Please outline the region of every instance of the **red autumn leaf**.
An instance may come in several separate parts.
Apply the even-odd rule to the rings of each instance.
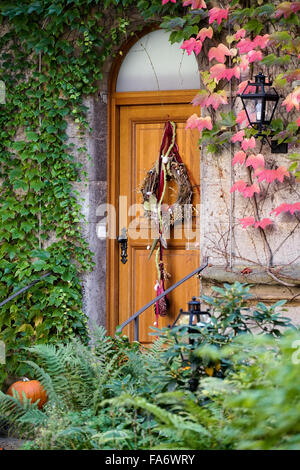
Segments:
[[[250,139],[246,138],[242,141],[241,145],[243,150],[245,151],[249,148],[253,149],[254,147],[255,149],[256,142],[254,137],[252,136]]]
[[[248,81],[246,80],[241,82],[238,87],[237,94],[240,94],[245,93],[245,90],[248,84]],[[246,94],[250,93],[254,93],[256,89],[254,86],[249,86],[246,91]]]
[[[240,39],[245,37],[246,31],[246,30],[242,28],[243,29],[238,30],[235,34],[234,36],[237,41]]]
[[[186,50],[188,55],[191,55],[192,51],[193,53],[194,51],[197,56],[200,52],[202,48],[202,42],[198,40],[198,42],[195,38],[191,38],[189,39],[184,41],[180,48]]]
[[[223,63],[225,62],[225,56],[230,56],[232,55],[229,49],[223,44],[219,44],[217,47],[213,47],[209,50],[208,54],[209,60],[210,62],[214,57],[218,62]]]
[[[212,93],[207,99],[204,105],[207,106],[205,107],[212,106],[216,111],[220,105],[224,104],[228,104],[226,92],[227,91],[223,90],[215,93]]]
[[[265,218],[259,221],[255,221],[255,218],[251,216],[243,219],[240,219],[239,221],[243,226],[243,228],[247,228],[249,226],[253,226],[256,228],[261,227],[259,228],[265,229],[265,227],[273,223],[271,219],[267,218]],[[246,273],[248,273],[252,272],[251,270]],[[245,270],[249,268],[245,268]],[[241,272],[245,274],[243,271]]]
[[[219,91],[215,93],[213,93],[209,95],[207,91],[206,90],[202,90],[193,98],[192,103],[194,106],[198,106],[207,107],[212,106],[215,110],[222,104],[228,104],[226,92],[225,90]]]
[[[219,25],[221,24],[222,20],[223,19],[227,19],[229,10],[227,7],[227,9],[223,9],[215,7],[209,10],[209,24],[213,23],[216,20]]]
[[[195,38],[191,38],[189,39],[184,41],[182,45],[180,47],[181,49],[185,49],[186,50],[188,55],[192,55],[190,54],[193,52],[196,40]]]
[[[239,221],[242,225],[242,228],[248,228],[246,227],[254,225],[255,222],[255,218],[252,216],[247,217],[242,219],[239,219]]]
[[[237,47],[239,50],[240,54],[244,54],[249,52],[255,48],[254,44],[250,39],[246,38],[247,39],[241,39],[238,44],[237,42]]]
[[[289,212],[293,215],[295,211],[300,211],[300,202],[299,202],[291,204],[285,203],[284,203],[277,207],[272,211],[271,210],[270,215],[274,212],[276,216],[283,212]]]
[[[243,180],[239,180],[231,187],[230,192],[231,193],[237,190],[242,193],[247,186],[247,183]]]
[[[214,78],[218,80],[218,81],[224,78],[224,73],[226,69],[226,66],[223,64],[217,64],[210,68],[210,74],[211,78]]]
[[[210,28],[202,28],[199,32],[196,38],[203,42],[206,38],[212,39],[213,34],[213,30],[212,27],[208,27]]]
[[[242,125],[246,120],[246,125],[250,124],[249,123],[246,112],[244,111],[246,110],[241,110],[238,114],[236,118],[236,123],[240,124]]]
[[[244,275],[246,275],[252,273],[253,270],[252,269],[247,267],[248,268],[244,268],[240,273]]]
[[[260,193],[260,189],[258,185],[255,183],[254,182],[251,186],[247,186],[243,191],[242,193],[244,197],[244,198],[253,197],[254,193]]]
[[[252,166],[255,169],[260,168],[264,168],[264,156],[261,154],[256,154],[258,155],[251,154],[247,159],[246,163],[246,167]]]
[[[205,103],[209,95],[209,93],[205,90],[201,90],[201,91],[197,93],[197,95],[193,98],[192,102],[193,106],[203,106]]]
[[[261,35],[256,36],[253,41],[254,48],[259,47],[262,49],[266,48],[268,44],[269,40],[269,34],[265,34],[264,36],[259,36]]]
[[[246,80],[244,81],[243,81],[238,85],[237,94],[241,94],[245,92],[244,91],[246,88],[248,84],[248,81]]]
[[[254,50],[250,51],[249,51],[247,55],[247,60],[248,58],[249,63],[252,63],[256,61],[261,61],[263,57],[261,51],[257,51]]]
[[[258,182],[261,182],[265,180],[267,183],[271,183],[276,179],[282,183],[284,179],[284,176],[289,177],[290,175],[287,169],[283,167],[280,167],[275,170],[269,169],[265,169],[261,170],[258,168],[255,173],[255,176],[259,177],[258,178]]]
[[[232,139],[231,139],[233,143],[240,142],[244,139],[245,131],[243,130],[241,130],[239,131],[233,135]]]
[[[292,12],[295,13],[300,10],[300,2],[293,2],[291,6]]]
[[[276,178],[282,183],[284,179],[285,176],[289,178],[290,176],[289,172],[288,171],[285,167],[278,167],[276,171]]]
[[[200,40],[197,40],[194,47],[194,53],[197,55],[201,52],[203,44],[202,43]]]
[[[266,34],[264,36],[260,36],[260,35],[256,36],[252,42],[249,38],[244,38],[240,40],[237,44],[240,54],[244,54],[248,53],[252,51],[257,47],[259,47],[263,50],[267,45],[269,41],[269,36],[270,35]]]
[[[261,182],[265,180],[267,183],[271,183],[277,178],[277,174],[276,170],[268,169],[262,169],[264,170],[259,170],[255,172],[255,176],[259,177],[258,178],[258,182]]]
[[[234,165],[238,163],[242,165],[244,162],[246,157],[246,153],[242,151],[238,151],[234,156],[233,161],[232,159],[232,164]]]
[[[294,106],[299,112],[300,93],[300,86],[298,86],[292,93],[288,94],[286,98],[282,103],[282,105],[286,105],[287,112],[291,111],[291,110]]]
[[[232,77],[236,77],[238,80],[240,77],[240,70],[239,66],[235,66],[235,67],[227,69],[227,70],[225,74],[225,78],[229,81]]]
[[[236,66],[232,68],[228,68],[223,64],[217,64],[210,68],[210,74],[211,78],[214,78],[219,81],[220,80],[224,78],[225,78],[229,81],[234,75],[237,78],[241,77],[240,76],[240,67]]]
[[[206,4],[204,0],[186,0],[185,2],[184,0],[183,6],[186,6],[191,5],[191,9],[202,9],[207,8]]]
[[[188,118],[185,129],[192,128],[190,129],[196,128],[200,131],[204,128],[211,130],[213,126],[212,125],[211,119],[209,116],[204,118],[196,116],[198,115],[196,114],[194,114]]]
[[[267,218],[263,218],[262,220],[255,222],[254,227],[256,228],[261,227],[259,228],[265,229],[266,226],[273,224],[273,221],[271,219]]]

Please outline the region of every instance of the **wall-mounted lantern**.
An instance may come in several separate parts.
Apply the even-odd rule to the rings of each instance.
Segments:
[[[255,137],[262,137],[263,142],[266,140],[270,145],[272,153],[288,153],[288,147],[287,143],[278,144],[277,141],[273,141],[269,142],[267,135],[268,127],[269,129],[280,97],[274,87],[272,87],[272,82],[266,82],[266,78],[264,74],[260,72],[259,74],[255,76],[255,80],[254,84],[249,81],[242,93],[238,95],[241,99],[249,122],[252,128],[257,131]]]

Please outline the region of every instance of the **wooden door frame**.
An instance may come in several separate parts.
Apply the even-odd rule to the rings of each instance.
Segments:
[[[111,69],[109,80],[108,101],[108,121],[107,144],[107,203],[115,207],[117,219],[116,227],[118,231],[119,189],[119,180],[118,176],[119,168],[119,152],[120,106],[156,104],[189,104],[199,90],[181,90],[134,92],[116,92],[116,84],[119,71],[123,60],[126,54],[135,42],[141,37],[146,34],[157,28],[152,26],[151,28],[147,28],[137,35],[122,47],[122,55],[114,63]],[[119,246],[115,239],[111,239],[107,238],[106,255],[106,328],[109,335],[114,335],[119,319],[119,300],[116,294],[119,290],[119,271],[120,261]]]

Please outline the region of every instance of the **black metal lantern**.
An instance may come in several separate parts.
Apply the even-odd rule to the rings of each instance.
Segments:
[[[259,74],[255,76],[255,80],[254,84],[249,81],[242,93],[238,95],[241,99],[249,122],[252,128],[254,128],[257,132],[256,137],[261,137],[268,142],[271,147],[273,153],[287,153],[287,144],[285,143],[278,145],[276,141],[269,142],[267,135],[267,131],[270,126],[280,97],[274,87],[272,87],[272,82],[266,82],[266,78],[264,74],[260,72]]]
[[[200,302],[194,296],[191,301],[188,302],[188,311],[183,311],[183,309],[180,309],[179,313],[172,326],[172,328],[176,326],[188,326],[189,333],[193,331],[193,327],[204,325],[207,321],[207,317],[210,317],[210,312],[207,310],[201,312],[201,306]],[[190,338],[189,341],[190,343],[194,343]]]

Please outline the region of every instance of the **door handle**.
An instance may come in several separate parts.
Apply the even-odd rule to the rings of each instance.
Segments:
[[[121,234],[118,238],[117,236],[117,241],[121,246],[121,262],[124,264],[126,264],[128,257],[127,248],[128,244],[127,231],[125,227],[123,227],[121,231]]]

